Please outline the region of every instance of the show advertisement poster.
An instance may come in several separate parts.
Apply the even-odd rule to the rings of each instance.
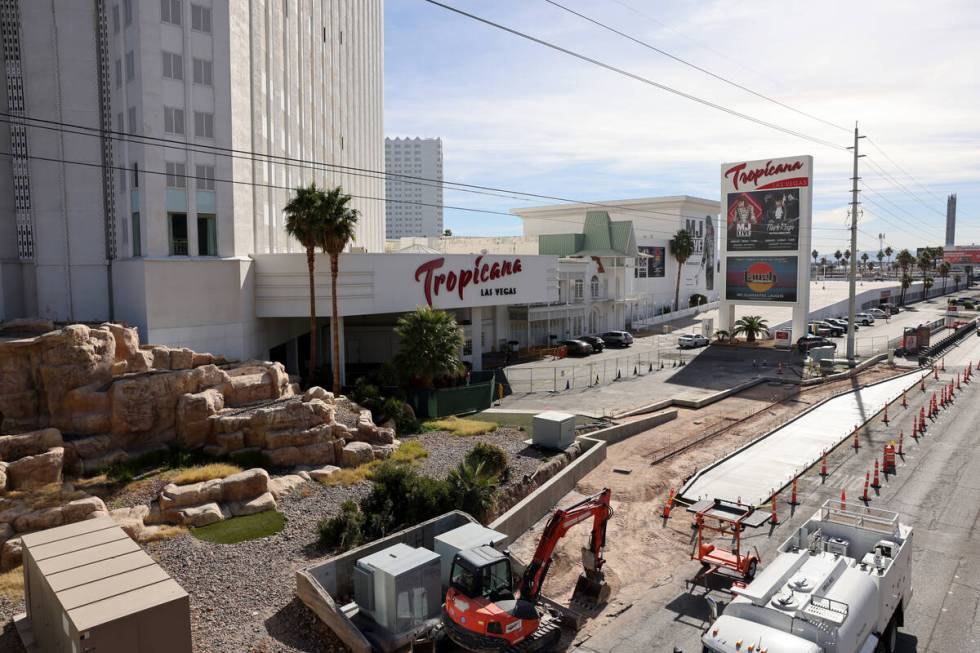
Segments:
[[[640,252],[650,256],[646,259],[647,265],[647,276],[650,278],[661,278],[665,276],[665,260],[666,248],[661,246],[647,247],[642,246],[638,248]]]
[[[727,248],[729,252],[756,251],[796,251],[799,245],[800,207],[800,197],[798,188],[728,193],[727,198]]]
[[[798,256],[728,256],[726,263],[726,300],[732,301],[797,302]]]

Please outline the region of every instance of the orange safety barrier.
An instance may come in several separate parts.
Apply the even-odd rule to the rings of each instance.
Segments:
[[[890,443],[885,445],[883,453],[882,471],[886,474],[896,474],[897,470],[896,454],[896,450],[893,444]]]
[[[669,493],[663,508],[662,514],[662,518],[666,520],[669,518],[673,503],[674,499],[675,492],[674,488],[670,488]]]

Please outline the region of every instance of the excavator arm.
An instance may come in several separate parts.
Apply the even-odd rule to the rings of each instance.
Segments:
[[[585,573],[576,585],[575,594],[586,594],[591,601],[601,601],[607,593],[601,569],[604,562],[602,552],[605,546],[607,524],[612,515],[612,509],[610,503],[611,491],[607,488],[567,508],[556,510],[545,527],[531,562],[526,568],[518,590],[521,598],[536,602],[552,562],[554,550],[559,540],[574,526],[592,517],[592,529],[588,548],[583,550]]]

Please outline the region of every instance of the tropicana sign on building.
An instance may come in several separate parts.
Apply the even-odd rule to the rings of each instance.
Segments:
[[[414,277],[416,282],[422,283],[427,304],[433,306],[433,296],[439,296],[442,290],[457,293],[460,300],[464,300],[467,288],[518,274],[522,272],[521,258],[496,261],[491,264],[483,262],[483,256],[477,256],[472,268],[467,267],[456,270],[440,272],[446,262],[444,257],[434,259],[417,266]],[[513,295],[517,293],[516,287],[494,287],[480,288],[480,296]]]

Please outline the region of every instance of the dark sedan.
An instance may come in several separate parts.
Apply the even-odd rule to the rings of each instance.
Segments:
[[[557,343],[558,346],[565,346],[568,356],[588,356],[594,352],[592,345],[584,341],[575,339],[570,339],[568,340],[562,340]]]
[[[836,343],[833,342],[825,337],[813,335],[806,335],[797,340],[797,346],[801,352],[808,352],[811,348],[828,346],[836,349]]]
[[[601,337],[597,336],[587,335],[589,336],[581,336],[576,339],[585,342],[591,345],[596,353],[603,351],[605,347],[605,342]]]
[[[633,337],[629,332],[621,331],[610,331],[602,334],[601,336],[605,344],[610,347],[616,347],[625,348],[633,344]]]

